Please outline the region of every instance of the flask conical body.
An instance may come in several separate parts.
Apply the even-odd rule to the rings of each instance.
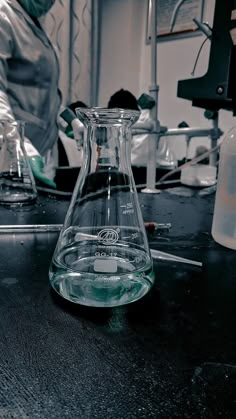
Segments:
[[[130,160],[130,149],[131,125],[138,118],[139,112],[132,111],[96,108],[88,109],[77,109],[77,114],[86,126],[87,134],[84,143],[84,162],[80,172],[62,230],[59,237],[50,268],[49,274],[52,287],[65,298],[73,302],[89,306],[110,307],[130,303],[144,296],[152,286],[154,281],[153,266],[137,194],[132,174]]]

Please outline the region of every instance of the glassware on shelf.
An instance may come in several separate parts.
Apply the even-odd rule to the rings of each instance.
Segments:
[[[153,265],[137,193],[131,169],[130,155],[131,125],[139,118],[139,112],[130,110],[98,108],[80,108],[76,111],[78,116],[85,125],[87,134],[84,143],[84,161],[73,194],[51,263],[49,274],[51,285],[55,291],[67,300],[87,306],[108,307],[117,306],[133,302],[144,296],[150,289],[154,282],[154,276]]]

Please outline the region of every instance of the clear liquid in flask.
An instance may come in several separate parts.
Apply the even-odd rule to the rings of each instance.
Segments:
[[[52,259],[50,271],[50,278],[51,284],[55,291],[66,299],[83,305],[92,306],[111,307],[131,303],[141,298],[149,291],[153,284],[154,280],[152,261],[145,251],[137,246],[132,248],[127,246],[127,243],[110,245],[108,248],[103,245],[99,246],[92,238],[85,240],[82,247],[81,242],[84,237],[92,237],[92,234],[84,233],[81,229],[76,232],[79,241],[78,244],[74,243],[70,246],[66,247]],[[131,233],[129,230],[129,234],[135,234],[138,232]],[[127,235],[127,231],[122,233]]]

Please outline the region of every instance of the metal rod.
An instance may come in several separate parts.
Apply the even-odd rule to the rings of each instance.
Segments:
[[[157,0],[149,0],[149,4],[151,12],[151,75],[151,80],[149,88],[149,93],[151,97],[153,97],[155,103],[153,107],[150,112],[151,119],[153,120],[153,131],[149,134],[151,134],[148,142],[148,161],[146,177],[146,188],[141,191],[147,193],[159,193],[160,191],[156,189],[155,185],[156,181],[156,156],[160,130],[160,124],[158,118],[158,99],[159,87],[157,84],[157,18]]]
[[[219,138],[223,133],[218,127],[216,122],[213,128],[188,127],[184,128],[168,128],[162,132],[161,131],[160,136],[178,136],[180,135],[192,137],[201,137],[210,136],[214,135]],[[135,126],[134,132],[139,131],[143,133],[145,132],[148,133],[152,133],[156,134],[158,132],[156,132],[152,129],[150,130],[148,124],[146,127],[145,123],[142,127]]]
[[[3,233],[37,233],[43,232],[41,233],[48,232],[58,232],[62,229],[63,225],[63,224],[27,224],[23,225],[0,225],[0,234]],[[152,229],[161,230],[169,230],[171,227],[171,223],[146,222],[144,222],[145,227],[147,231],[151,231]]]
[[[166,132],[163,134],[166,136],[183,135],[187,135],[190,137],[201,137],[210,136],[213,134],[218,135],[218,136],[222,135],[222,131],[217,127],[211,128],[189,127],[185,127],[187,128],[168,128]]]
[[[41,233],[50,232],[59,232],[62,228],[63,224],[34,224],[30,225],[25,224],[27,225],[0,225],[0,234],[5,233],[9,234],[10,233],[38,233],[43,232]]]
[[[217,111],[216,116],[212,121],[213,123],[213,131],[211,135],[211,148],[213,148],[217,145],[217,141],[219,137],[220,136],[215,135],[218,129],[219,118],[219,114]],[[209,159],[209,161],[210,165],[215,166],[216,166],[217,162],[217,157],[218,151],[215,152],[210,154]]]
[[[197,18],[193,18],[194,23],[195,23],[200,30],[205,34],[207,38],[211,38],[212,36],[212,29],[203,22],[202,24]]]
[[[180,8],[181,7],[185,0],[179,0],[175,6],[173,12],[172,16],[171,17],[170,28],[170,32],[173,32],[174,27],[176,20],[178,12]]]

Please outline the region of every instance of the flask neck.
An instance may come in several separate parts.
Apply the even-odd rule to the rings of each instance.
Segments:
[[[101,108],[77,108],[76,113],[79,118],[83,122],[87,129],[87,139],[84,146],[84,155],[86,159],[86,167],[88,171],[92,172],[100,170],[114,169],[125,173],[130,174],[131,170],[131,126],[138,118],[140,113],[138,111],[130,110],[126,110],[118,108],[113,109]]]

